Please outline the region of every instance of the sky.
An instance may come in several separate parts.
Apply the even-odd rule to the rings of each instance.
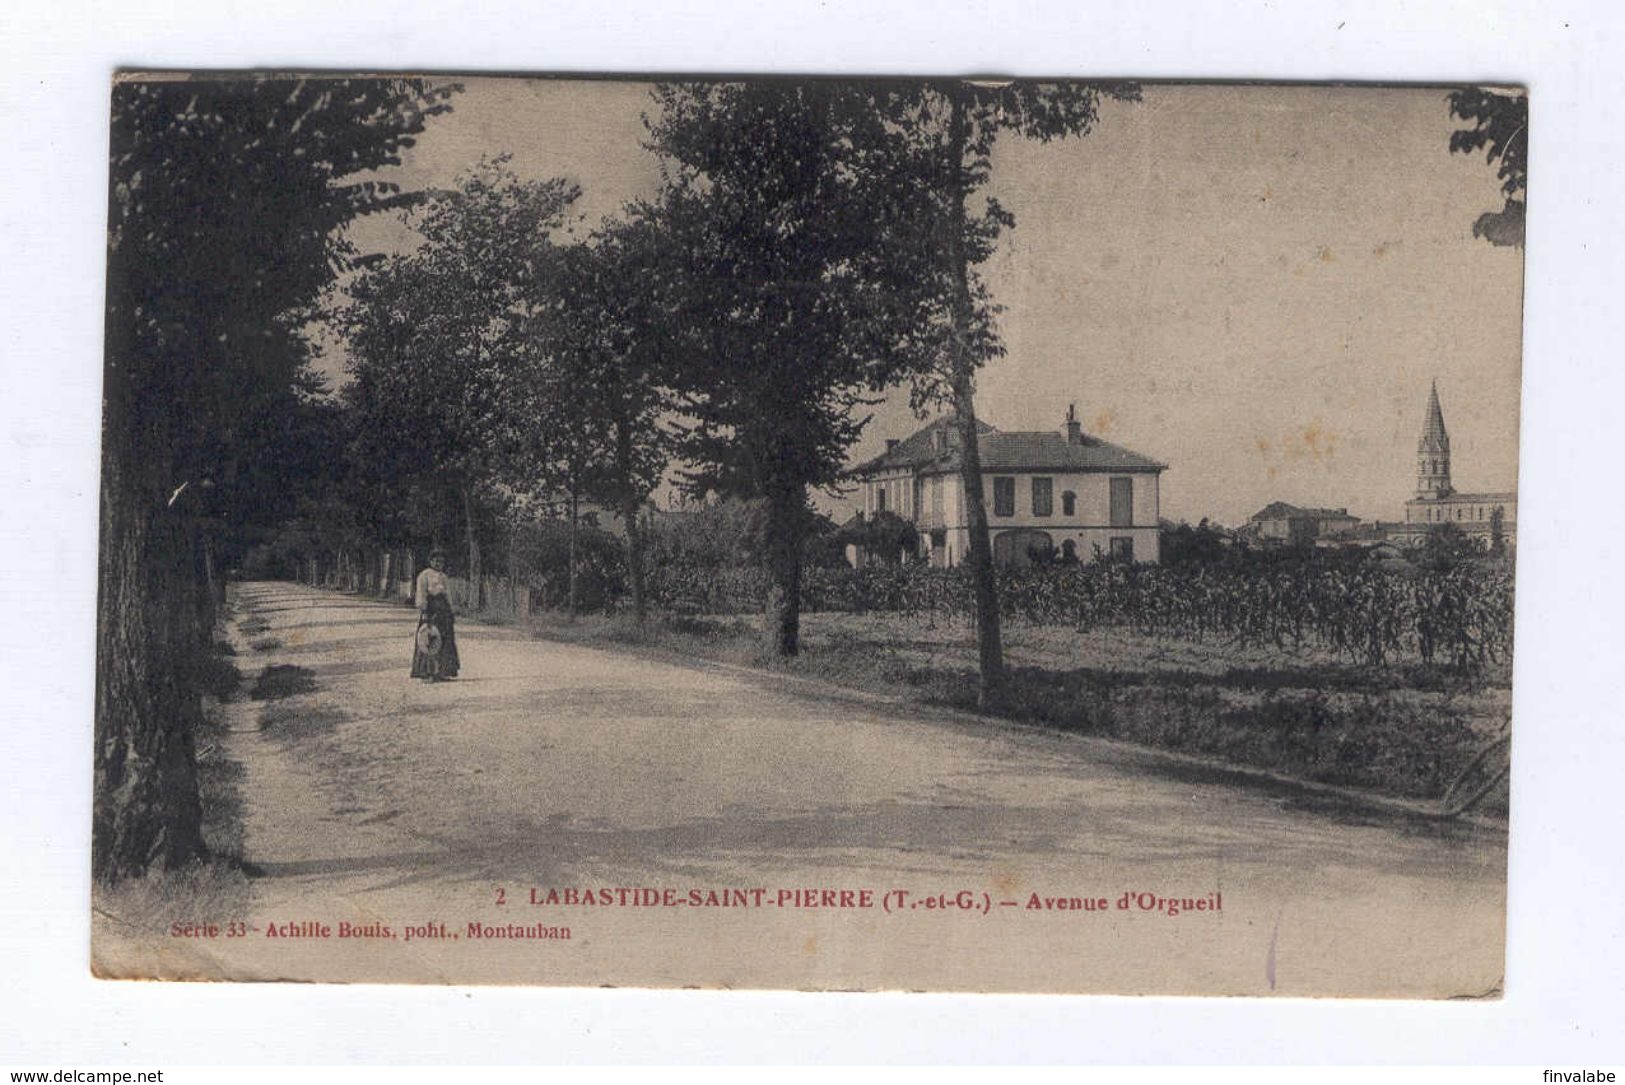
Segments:
[[[1448,154],[1451,129],[1445,89],[1151,84],[1138,103],[1105,103],[1096,129],[1083,138],[1040,144],[1006,133],[996,149],[991,189],[1018,220],[982,271],[1003,311],[998,324],[1008,353],[978,376],[977,413],[999,429],[1052,429],[1074,402],[1088,432],[1164,461],[1163,517],[1238,524],[1271,501],[1346,508],[1367,519],[1399,519],[1415,482],[1415,453],[1430,381],[1436,380],[1452,443],[1454,486],[1466,491],[1516,489],[1523,253],[1472,237],[1473,220],[1502,202],[1494,169],[1480,157]],[[649,89],[642,83],[473,78],[406,156],[394,179],[409,187],[448,185],[483,157],[507,152],[521,177],[568,177],[583,188],[576,210],[585,228],[656,188],[658,164],[642,147]],[[901,391],[879,407],[852,455],[855,463],[921,426]],[[388,250],[405,236],[395,221],[375,218],[352,230],[364,249]]]

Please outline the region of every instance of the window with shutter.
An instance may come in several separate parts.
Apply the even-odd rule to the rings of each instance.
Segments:
[[[1110,527],[1127,527],[1133,525],[1133,479],[1126,477],[1110,479]]]
[[[1032,514],[1036,517],[1047,517],[1053,515],[1053,479],[1045,477],[1036,477],[1031,480],[1032,492]]]
[[[995,516],[1008,517],[1013,516],[1015,512],[1015,479],[1010,477],[998,477],[994,480],[994,512]]]

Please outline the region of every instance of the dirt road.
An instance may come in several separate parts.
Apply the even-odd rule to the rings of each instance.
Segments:
[[[1298,796],[1157,766],[1099,743],[837,697],[745,672],[542,641],[503,628],[461,623],[462,678],[431,686],[406,677],[414,614],[400,607],[280,583],[238,587],[241,670],[265,697],[233,704],[232,752],[246,766],[247,858],[259,868],[252,907],[241,939],[171,940],[168,949],[246,976],[485,982],[1383,995],[1480,995],[1497,988],[1502,970],[1505,846],[1497,834],[1310,808]]]

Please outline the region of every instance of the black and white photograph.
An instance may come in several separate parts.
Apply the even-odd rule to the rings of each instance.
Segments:
[[[1498,999],[1505,970],[1529,90],[1516,85],[1243,83],[945,77],[584,77],[130,70],[112,79],[95,688],[91,965],[105,979]]]

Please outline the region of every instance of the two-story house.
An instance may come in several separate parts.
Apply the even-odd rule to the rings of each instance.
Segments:
[[[1082,432],[1075,410],[1071,406],[1059,431],[1005,432],[981,423],[978,440],[984,495],[995,562],[1022,567],[1036,560],[1091,560],[1098,554],[1125,560],[1156,562],[1159,557],[1159,477],[1167,465]],[[865,518],[889,511],[915,524],[920,540],[920,556],[943,568],[963,562],[969,546],[958,432],[951,419],[943,417],[903,440],[889,441],[886,452],[854,468]]]

